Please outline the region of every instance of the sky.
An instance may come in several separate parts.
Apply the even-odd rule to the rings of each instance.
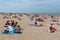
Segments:
[[[60,0],[0,0],[0,12],[7,12],[20,13],[60,13]]]

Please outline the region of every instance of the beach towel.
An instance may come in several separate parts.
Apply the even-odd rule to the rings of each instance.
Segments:
[[[5,27],[4,30],[3,34],[14,34],[14,32],[13,27],[9,25],[10,26]]]
[[[29,24],[29,26],[38,26],[40,25],[33,24]]]
[[[3,34],[8,34],[10,32],[8,30],[3,30],[5,31],[1,33]]]

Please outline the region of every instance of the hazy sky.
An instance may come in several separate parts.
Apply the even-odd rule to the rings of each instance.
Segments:
[[[60,0],[0,0],[0,12],[17,12],[20,13],[18,12],[27,13],[60,13]]]

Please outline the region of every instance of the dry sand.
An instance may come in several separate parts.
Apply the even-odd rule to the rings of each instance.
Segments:
[[[21,31],[24,33],[20,34],[14,34],[10,35],[10,34],[5,35],[7,34],[3,35],[2,33],[4,30],[4,25],[7,19],[5,19],[4,20],[3,15],[0,14],[0,40],[60,40],[60,25],[55,24],[59,22],[53,22],[55,26],[55,28],[58,30],[54,33],[50,33],[47,31],[49,27],[51,22],[50,21],[50,16],[47,17],[49,18],[44,21],[46,22],[41,22],[46,26],[40,27],[29,26],[28,24],[34,23],[34,21],[31,21],[28,16],[24,15],[23,15],[22,19],[24,20],[21,20],[21,21],[16,18],[13,18],[14,20],[18,22],[18,23],[24,30]],[[60,16],[56,16],[57,18],[60,18]],[[38,21],[38,23],[39,23],[39,22]],[[59,20],[60,20],[60,19],[59,19]]]

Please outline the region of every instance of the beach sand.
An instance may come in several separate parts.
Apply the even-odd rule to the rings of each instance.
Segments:
[[[46,21],[44,22],[40,22],[42,23],[46,26],[39,27],[29,26],[28,24],[34,23],[36,21],[31,21],[29,17],[25,15],[23,15],[22,20],[18,20],[17,18],[13,18],[14,20],[18,22],[18,23],[21,27],[22,28],[25,30],[22,30],[22,34],[11,34],[13,35],[9,34],[2,34],[2,33],[4,30],[4,26],[7,19],[4,19],[3,16],[5,15],[0,14],[0,40],[60,40],[60,25],[57,25],[58,22],[53,22],[55,26],[55,28],[58,30],[54,33],[49,33],[48,30],[49,27],[51,22],[50,20],[51,20],[50,16],[46,16],[49,18],[44,20]],[[60,20],[60,16],[56,16],[59,20]],[[38,23],[40,23],[39,21]]]

